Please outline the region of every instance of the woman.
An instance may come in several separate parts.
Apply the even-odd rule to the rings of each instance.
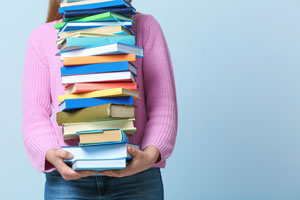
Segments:
[[[136,64],[138,70],[137,75],[138,90],[142,98],[134,101],[137,106],[135,124],[137,131],[135,135],[129,136],[130,143],[140,144],[141,150],[129,148],[128,152],[134,157],[126,169],[96,173],[95,171],[74,171],[63,163],[62,159],[68,159],[72,157],[68,152],[61,150],[61,146],[76,146],[79,140],[72,140],[64,141],[62,137],[62,131],[56,122],[56,114],[59,110],[58,103],[58,96],[64,94],[64,88],[61,83],[60,72],[61,62],[59,57],[54,55],[58,52],[55,43],[58,31],[53,28],[54,24],[61,20],[58,10],[60,0],[50,0],[47,23],[35,29],[29,37],[24,68],[23,85],[23,137],[26,151],[34,167],[39,171],[46,173],[45,199],[99,199],[103,198],[110,199],[163,199],[163,187],[159,168],[165,168],[166,160],[170,155],[174,147],[177,129],[177,106],[173,70],[168,48],[163,34],[159,24],[151,15],[137,14],[133,16],[135,23],[132,29],[136,36],[136,45],[144,48],[144,58],[137,59]],[[50,119],[53,113],[53,120]]]

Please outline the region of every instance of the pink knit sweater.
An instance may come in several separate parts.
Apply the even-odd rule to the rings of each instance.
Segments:
[[[137,69],[137,76],[138,90],[141,94],[141,99],[135,100],[135,104],[138,106],[135,112],[136,116],[135,124],[137,131],[135,135],[129,137],[130,143],[139,144],[143,150],[148,146],[152,145],[157,147],[160,151],[162,160],[153,167],[165,167],[166,160],[170,155],[174,147],[177,131],[177,104],[173,70],[170,56],[164,36],[159,24],[151,15],[138,14],[134,16],[135,20],[135,24],[132,29],[136,36],[136,45],[144,48],[144,58],[139,58],[136,63]],[[48,150],[53,149],[59,149],[62,145],[72,146],[76,146],[79,140],[74,140],[64,141],[62,135],[62,129],[56,122],[56,114],[59,110],[58,103],[58,96],[64,94],[64,88],[61,83],[60,68],[62,64],[59,56],[55,56],[58,50],[55,44],[58,31],[53,28],[55,22],[51,22],[43,25],[35,29],[29,37],[23,75],[23,139],[26,151],[33,166],[39,171],[46,172],[53,171],[55,168],[45,161],[45,156]]]

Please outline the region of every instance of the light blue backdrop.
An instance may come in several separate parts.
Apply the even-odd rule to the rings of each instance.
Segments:
[[[167,168],[163,172],[166,199],[177,200],[187,199],[220,200],[295,200],[300,198],[300,62],[300,2],[296,0],[251,0],[247,1],[221,0],[163,0],[140,1],[136,0],[135,5],[139,11],[152,14],[160,22],[166,36],[173,60],[178,95],[179,117],[179,128],[177,142],[174,153],[168,161]],[[2,94],[1,103],[1,169],[0,173],[1,199],[22,199],[39,200],[43,198],[44,176],[33,169],[24,151],[21,134],[21,87],[22,71],[27,37],[34,28],[44,22],[48,1],[25,0],[27,1],[1,1],[1,25],[0,38],[1,72],[0,85]]]

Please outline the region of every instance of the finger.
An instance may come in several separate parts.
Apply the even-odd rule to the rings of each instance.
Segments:
[[[71,153],[61,149],[60,149],[56,151],[56,155],[61,158],[64,159],[72,159],[73,157],[73,155]]]
[[[59,164],[59,168],[57,168],[60,173],[65,180],[74,180],[79,178],[80,177],[78,173],[70,168],[70,167],[63,162],[61,160],[60,166]]]
[[[133,147],[129,146],[128,146],[127,150],[128,152],[133,158],[136,157],[141,153],[140,150],[137,149]]]

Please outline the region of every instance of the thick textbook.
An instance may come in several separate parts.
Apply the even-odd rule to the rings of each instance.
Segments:
[[[136,82],[135,77],[135,75],[130,71],[123,71],[119,72],[109,72],[105,73],[87,74],[80,75],[64,76],[62,78],[62,84],[66,87],[67,87],[71,84],[77,83],[81,83],[104,82]]]
[[[86,0],[80,1],[82,0],[77,1],[79,0],[75,1],[69,1],[61,0],[60,6],[61,8],[64,7],[75,6],[89,4],[95,3],[99,3],[111,1],[112,0]]]
[[[81,18],[77,19],[72,19],[73,22],[88,22],[103,21],[101,22],[109,21],[113,21],[117,22],[122,21],[133,21],[133,19],[125,16],[110,12],[105,12],[107,13],[103,13],[94,15]],[[56,29],[60,29],[64,26],[66,22],[62,22],[54,25],[55,30]],[[69,19],[64,19],[67,20]]]
[[[89,122],[73,123],[69,123],[63,124],[63,128],[62,129],[64,140],[73,139],[78,139],[78,137],[77,132],[90,130],[109,129],[113,129],[118,128],[122,130],[127,134],[133,134],[137,131],[134,125],[134,118],[130,118],[132,119],[123,119],[104,121]]]
[[[95,106],[76,110],[57,112],[56,119],[56,120],[59,126],[60,125],[67,123],[89,122],[93,121],[110,120],[122,118],[135,118],[134,111],[135,106],[131,105],[106,104],[103,105]]]
[[[120,97],[102,98],[95,98],[77,99],[67,99],[61,103],[59,105],[60,111],[64,111],[71,110],[79,109],[89,107],[106,104],[110,103],[119,104],[124,104],[133,105],[133,97],[129,96],[127,97]]]
[[[131,17],[131,16],[136,14],[136,12],[135,8],[131,7],[125,7],[123,8],[107,8],[93,9],[81,10],[65,11],[63,15],[65,19],[66,18],[83,17],[89,16],[93,15],[107,12],[111,12],[119,14],[124,16]]]
[[[126,158],[122,158],[120,159],[97,160],[77,160],[72,164],[71,165],[73,170],[79,171],[82,170],[91,170],[98,171],[113,170],[122,169],[126,168],[127,160]]]
[[[128,90],[123,88],[111,88],[113,89],[109,89],[96,91],[86,93],[76,94],[60,95],[59,98],[59,102],[62,102],[67,99],[75,99],[88,98],[92,98],[109,97],[114,97],[127,96],[131,96],[136,99],[139,98],[139,92],[135,91]]]
[[[124,132],[120,129],[102,129],[98,130],[94,130],[84,131],[77,132],[77,134],[79,137],[79,146],[96,145],[112,144],[121,143],[128,143],[128,138]]]
[[[100,73],[111,72],[130,71],[136,75],[136,68],[134,65],[127,61],[122,61],[124,62],[106,63],[101,63],[86,65],[73,66],[65,67],[61,67],[61,76],[66,76],[84,74]]]
[[[65,88],[65,94],[77,94],[82,93],[91,92],[99,90],[111,89],[116,88],[124,88],[130,90],[136,91],[137,89],[137,83],[75,83],[75,84],[68,86],[70,87]]]
[[[127,151],[127,147],[130,146],[139,149],[138,145],[129,144],[125,143],[120,143],[122,144],[99,145],[93,146],[85,146],[81,147],[77,146],[63,146],[62,149],[69,152],[73,154],[73,158],[68,160],[64,160],[64,162],[74,163],[77,160],[107,160],[125,158],[130,159],[131,157],[129,153]]]
[[[108,45],[110,44],[117,43],[121,43],[129,45],[135,45],[135,36],[127,35],[129,36],[108,36],[104,37],[100,36],[96,37],[68,37],[61,41],[57,43],[58,48],[61,50],[66,51],[71,50],[82,49],[90,46],[94,46],[96,44]]]
[[[63,65],[66,66],[83,65],[87,64],[104,63],[114,62],[127,61],[133,62],[136,61],[136,55],[132,54],[125,54],[121,55],[111,55],[93,56],[85,56],[75,57],[65,58],[63,61]]]
[[[101,46],[94,46],[76,50],[68,51],[65,52],[63,51],[60,52],[61,58],[63,59],[67,57],[74,57],[87,56],[102,55],[106,55],[125,54],[134,54],[138,57],[143,57],[143,48],[135,46],[131,46],[124,44],[118,43],[114,43],[116,44],[112,44]]]

